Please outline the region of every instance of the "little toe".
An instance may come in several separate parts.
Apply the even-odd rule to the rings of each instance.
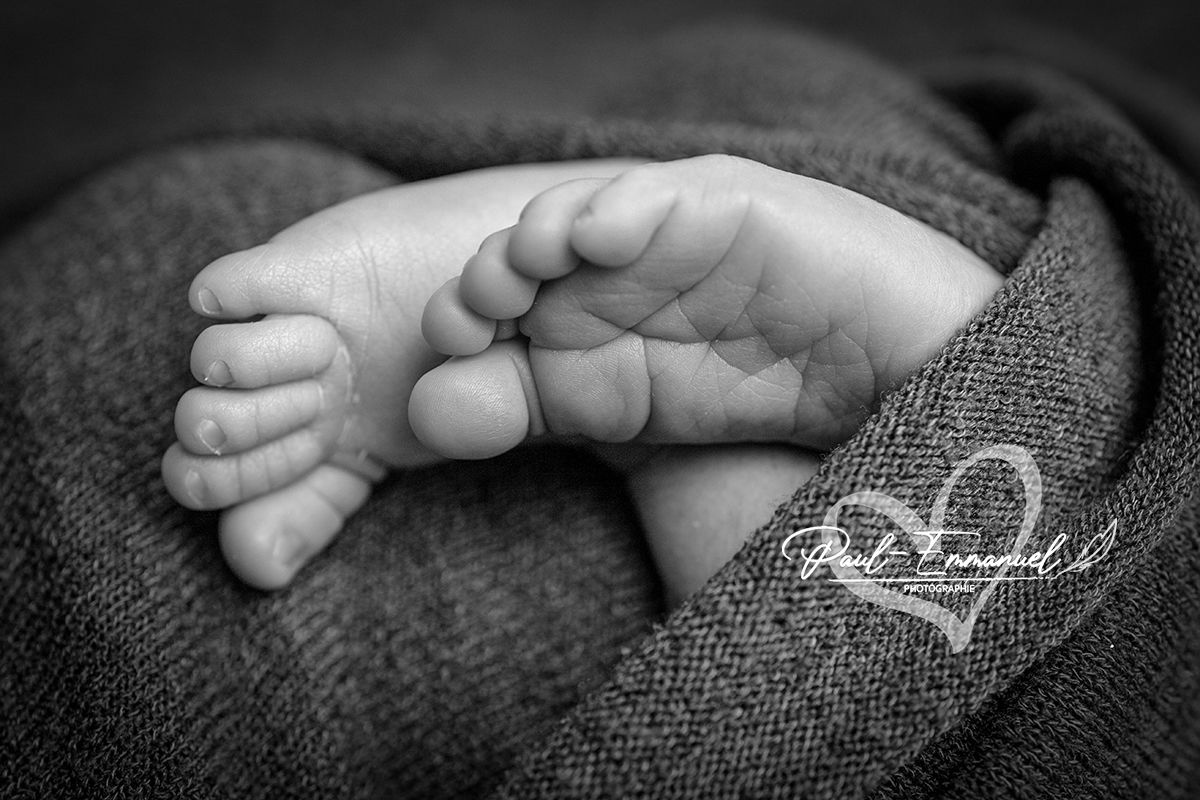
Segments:
[[[316,419],[323,409],[323,390],[316,380],[304,380],[248,391],[231,391],[199,387],[186,392],[176,407],[175,428],[179,443],[189,452],[196,455],[227,455],[243,452],[292,432]]]
[[[316,250],[306,241],[307,247],[302,247],[282,235],[271,242],[223,256],[210,263],[195,276],[189,289],[189,302],[193,310],[212,319],[233,320],[274,313],[301,313],[320,314],[328,305],[331,287],[327,282],[313,280],[311,276],[330,276],[329,256]]]
[[[196,313],[213,319],[230,320],[242,319],[270,312],[261,309],[272,304],[263,279],[273,273],[269,268],[275,254],[270,246],[265,244],[222,256],[211,262],[193,279],[188,292],[189,304]]]
[[[572,221],[569,236],[570,245],[578,256],[597,266],[618,267],[630,264],[645,252],[659,229],[669,216],[679,197],[678,185],[673,181],[662,179],[664,165],[651,164],[636,168],[612,180],[596,191]]]
[[[609,181],[601,179],[581,179],[563,183],[540,194],[527,204],[518,223],[514,228],[508,244],[508,262],[521,274],[541,280],[548,280],[564,276],[575,270],[580,264],[580,258],[571,245],[570,238],[573,221],[587,206],[592,196]]]
[[[460,291],[460,277],[455,277],[438,289],[427,302],[422,315],[421,330],[426,342],[435,350],[446,355],[455,356],[473,355],[486,349],[494,340],[497,330],[497,320],[483,315],[467,306]]]
[[[490,236],[482,244],[477,254],[468,260],[462,273],[459,289],[466,304],[478,313],[496,320],[513,319],[527,312],[534,302],[540,281],[517,272],[509,262],[507,251],[512,231],[511,227]]]
[[[417,438],[430,449],[445,457],[459,459],[481,459],[493,457],[514,448],[528,437],[546,431],[529,365],[527,350],[523,344],[511,341],[497,343],[477,355],[451,359],[422,376],[414,388],[409,402],[409,422]]]
[[[222,514],[219,530],[220,546],[230,568],[247,584],[265,590],[279,589],[289,584],[304,565],[328,546],[340,531],[346,520],[366,503],[371,487],[371,483],[359,474],[328,464],[322,464],[289,485],[231,508]]]
[[[226,508],[283,487],[309,471],[329,457],[336,435],[317,426],[307,426],[245,452],[223,456],[203,456],[190,453],[179,443],[173,444],[163,456],[162,475],[169,492],[183,506],[197,510]]]
[[[251,323],[213,325],[201,332],[193,346],[191,357],[191,370],[200,382],[219,388],[257,388],[318,375],[332,364],[342,346],[342,341],[335,328],[324,319],[306,314],[273,316]]]

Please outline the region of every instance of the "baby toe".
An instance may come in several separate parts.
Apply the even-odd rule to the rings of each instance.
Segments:
[[[536,390],[530,373],[526,348],[517,342],[499,342],[478,355],[452,359],[425,374],[414,387],[409,404],[410,425],[419,440],[432,450],[445,457],[459,459],[481,459],[493,457],[513,448],[530,436],[544,431]]]
[[[227,254],[211,262],[193,279],[188,293],[189,303],[194,311],[210,318],[228,320],[241,319],[271,312],[263,310],[264,305],[271,305],[270,293],[263,290],[271,271],[270,265],[277,260],[271,245],[260,245],[245,250]]]
[[[172,445],[163,456],[162,475],[169,492],[183,506],[197,510],[226,508],[283,487],[309,471],[327,458],[332,448],[331,438],[315,427],[309,426],[242,453],[223,456],[202,456],[191,453],[178,443]]]
[[[361,508],[370,494],[371,483],[362,476],[329,464],[322,464],[293,483],[275,491],[231,508],[222,515],[219,531],[221,549],[231,569],[247,584],[265,590],[279,589],[289,584],[304,565],[328,546],[341,530],[347,518]]]
[[[664,178],[670,165],[651,164],[638,167],[610,181],[592,195],[585,206],[571,220],[568,238],[571,248],[583,259],[598,266],[617,267],[629,265],[646,251],[654,237],[673,209],[680,195],[678,185],[673,181]]]
[[[280,315],[249,323],[214,325],[201,332],[193,346],[191,357],[191,369],[196,378],[207,385],[220,388],[257,388],[315,376],[329,367],[342,347],[342,341],[335,328],[325,320],[311,315]]]
[[[490,236],[484,241],[476,255],[469,259],[464,267],[459,287],[464,302],[472,309],[478,313],[496,320],[513,319],[527,312],[533,303],[541,281],[516,272],[508,260],[507,251],[512,229],[506,229]]]
[[[508,261],[516,271],[532,278],[548,280],[564,276],[575,270],[580,264],[579,254],[571,247],[570,238],[573,221],[586,207],[593,194],[608,181],[601,179],[580,179],[558,185],[537,196],[527,204],[518,223],[514,228],[508,244]]]
[[[321,261],[322,254],[281,241],[273,241],[245,250],[225,255],[210,263],[193,280],[189,290],[189,303],[196,313],[215,319],[233,320],[274,313],[300,313],[321,314],[328,304],[329,284],[312,277],[330,275],[329,260]]]
[[[472,355],[482,351],[494,340],[497,330],[497,320],[482,315],[466,305],[459,290],[460,278],[456,277],[450,280],[436,291],[427,302],[422,315],[421,330],[426,342],[435,350],[446,355],[455,356]]]
[[[196,455],[226,455],[243,452],[292,432],[316,419],[323,408],[323,390],[316,380],[304,380],[248,391],[230,391],[199,387],[187,392],[176,406],[175,429],[179,443],[189,452]]]

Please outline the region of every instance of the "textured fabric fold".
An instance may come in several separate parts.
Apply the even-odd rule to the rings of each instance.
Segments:
[[[1194,200],[1168,166],[1107,107],[1079,86],[1034,69],[975,70],[968,65],[942,90],[989,129],[1015,182],[1046,200],[1044,223],[994,304],[933,363],[898,390],[858,436],[829,458],[819,476],[696,598],[619,668],[613,682],[571,714],[544,749],[527,755],[499,796],[630,796],[1012,796],[1192,796],[1197,778],[1198,571],[1194,501],[1197,449],[1197,214]],[[826,509],[852,490],[880,488],[925,513],[956,459],[983,445],[1017,444],[1035,456],[1043,481],[1042,516],[1030,548],[1046,547],[1058,533],[1083,543],[1115,520],[1118,536],[1106,559],[1084,573],[1052,582],[1001,584],[979,616],[968,649],[955,656],[935,628],[918,617],[868,604],[843,589],[806,583],[780,554],[779,543],[795,528],[821,524]],[[955,485],[961,519],[991,522],[1009,516],[1008,532],[1018,517],[1011,476],[979,468]],[[872,532],[867,549],[888,529],[878,515],[853,516],[853,530]]]

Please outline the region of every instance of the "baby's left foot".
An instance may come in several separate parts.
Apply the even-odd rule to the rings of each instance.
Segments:
[[[416,436],[434,451],[452,458],[490,458],[540,434],[579,435],[599,442],[779,442],[825,450],[849,437],[875,408],[880,395],[928,360],[987,303],[1003,282],[998,274],[954,239],[854,192],[740,158],[710,156],[636,167],[613,179],[571,181],[532,199],[516,226],[489,237],[461,273],[430,298],[422,327],[430,345],[453,358],[420,378],[410,400],[409,419]]]

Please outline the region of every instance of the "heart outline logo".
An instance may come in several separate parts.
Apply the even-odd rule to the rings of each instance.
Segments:
[[[1041,511],[1042,499],[1041,477],[1035,461],[1027,451],[1016,445],[995,445],[980,450],[959,461],[940,489],[932,509],[928,525],[904,503],[885,493],[870,491],[854,493],[841,499],[828,510],[821,530],[825,545],[831,547],[838,543],[831,531],[840,530],[837,523],[840,510],[849,506],[867,507],[884,514],[911,536],[932,534],[941,531],[950,497],[957,483],[967,470],[984,460],[998,460],[1009,464],[1016,471],[1024,486],[1025,506],[1022,524],[1008,555],[1018,557],[1031,536]],[[924,619],[939,629],[948,638],[953,653],[959,653],[968,646],[977,619],[1001,580],[1011,568],[1011,558],[1000,567],[973,601],[966,617],[962,618],[947,608],[914,595],[893,591],[867,577],[854,566],[835,558],[829,566],[846,588],[865,600]]]

